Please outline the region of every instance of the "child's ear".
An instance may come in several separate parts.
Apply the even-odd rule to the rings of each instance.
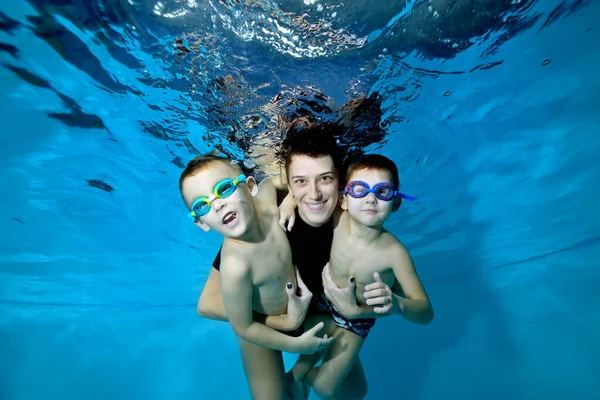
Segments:
[[[347,211],[348,210],[348,206],[346,196],[347,195],[343,194],[341,195],[340,196],[340,206],[343,210]]]
[[[210,231],[210,227],[208,225],[201,221],[197,218],[196,219],[194,222],[196,226],[200,227],[203,231],[208,232]]]
[[[258,186],[254,177],[248,177],[246,180],[246,182],[252,196],[253,197],[255,197],[258,193]]]

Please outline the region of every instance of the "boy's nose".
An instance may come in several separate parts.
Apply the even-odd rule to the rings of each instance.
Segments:
[[[212,206],[216,212],[220,211],[225,205],[225,202],[221,199],[217,198],[212,202]]]
[[[373,204],[377,203],[377,199],[375,195],[373,193],[369,193],[366,197],[366,202],[372,204]]]

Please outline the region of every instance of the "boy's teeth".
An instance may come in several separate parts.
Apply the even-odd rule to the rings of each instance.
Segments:
[[[236,217],[236,213],[232,212],[230,213],[228,213],[223,219],[223,223],[227,224],[233,220]]]
[[[323,203],[313,204],[309,204],[307,205],[311,208],[321,208],[319,207],[323,206],[324,203],[322,202]]]

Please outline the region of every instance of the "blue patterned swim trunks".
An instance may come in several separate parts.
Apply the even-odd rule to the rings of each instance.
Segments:
[[[321,311],[330,313],[336,325],[342,328],[352,332],[365,340],[371,329],[375,325],[376,319],[374,318],[362,318],[349,320],[342,316],[334,306],[327,298],[324,293],[317,299],[316,304],[317,308]]]

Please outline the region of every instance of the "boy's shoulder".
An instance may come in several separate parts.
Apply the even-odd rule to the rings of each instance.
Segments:
[[[248,263],[249,258],[245,256],[244,252],[240,246],[227,240],[224,240],[221,251],[220,272],[231,276],[242,275],[246,274],[249,270],[250,266],[249,261]]]
[[[277,197],[277,193],[276,186],[273,184],[272,179],[269,178],[262,180],[258,186],[258,192],[254,200],[255,205],[262,210],[267,211],[278,211]]]
[[[387,252],[393,254],[397,256],[403,256],[408,255],[408,251],[402,242],[394,235],[390,232],[384,229],[381,234],[379,240],[379,246]]]

